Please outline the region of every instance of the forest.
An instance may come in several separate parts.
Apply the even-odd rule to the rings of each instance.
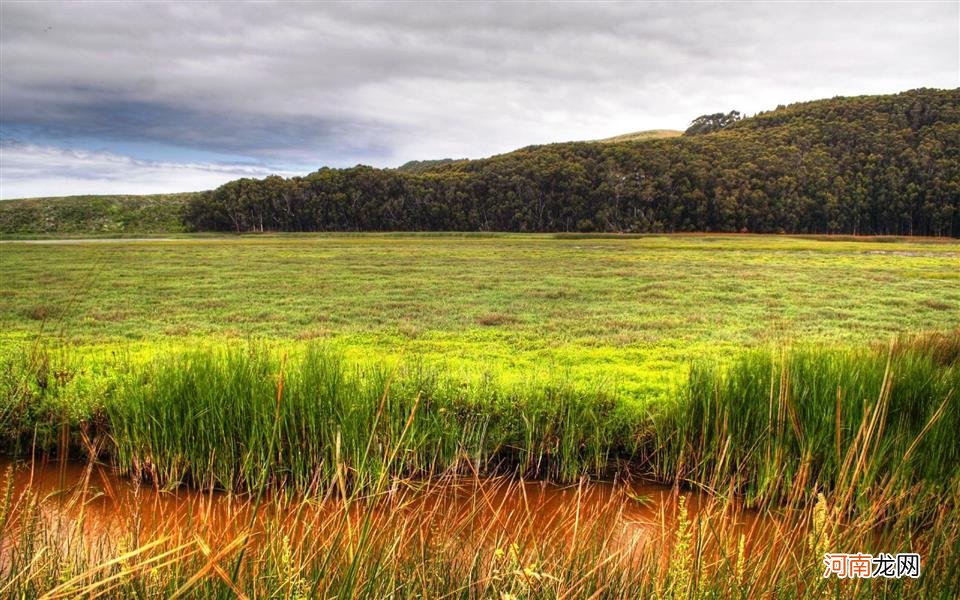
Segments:
[[[197,194],[187,203],[183,215],[185,229],[200,231],[496,231],[519,232],[716,232],[960,236],[960,90],[919,89],[894,95],[846,97],[799,103],[740,119],[719,115],[722,126],[701,127],[710,115],[697,120],[683,136],[618,143],[576,142],[534,146],[481,160],[423,161],[410,168],[379,169],[361,165],[345,169],[322,168],[304,177],[233,180],[206,194]]]

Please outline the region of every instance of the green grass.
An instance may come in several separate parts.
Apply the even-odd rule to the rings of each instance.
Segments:
[[[8,344],[41,335],[97,351],[107,349],[151,353],[158,347],[186,347],[210,338],[242,340],[255,337],[287,345],[314,339],[339,345],[349,357],[404,355],[526,378],[532,373],[559,373],[580,381],[599,381],[616,386],[619,394],[642,400],[661,398],[695,357],[722,357],[739,348],[779,339],[840,343],[882,339],[897,333],[955,326],[960,308],[960,243],[851,242],[756,236],[680,236],[625,238],[522,236],[302,236],[290,235],[139,243],[97,243],[66,245],[0,244],[0,340]]]
[[[602,391],[575,389],[564,383],[507,387],[487,378],[474,381],[457,380],[421,365],[389,367],[385,365],[354,366],[320,347],[309,346],[301,357],[279,358],[258,347],[238,350],[202,350],[164,357],[126,381],[106,403],[106,413],[121,465],[143,464],[148,458],[158,471],[156,479],[164,483],[185,481],[185,475],[229,489],[255,488],[263,476],[303,489],[314,483],[365,487],[381,477],[387,461],[383,448],[397,448],[399,453],[388,474],[425,476],[448,471],[496,473],[500,464],[527,476],[572,481],[582,473],[604,474],[613,446],[624,441],[612,399]],[[399,439],[407,427],[404,443]]]
[[[450,411],[483,405],[476,421],[437,420],[423,437],[443,442],[409,465],[411,472],[504,456],[503,448],[515,448],[514,464],[539,464],[527,474],[571,478],[582,470],[597,473],[613,449],[634,452],[650,439],[651,420],[682,401],[685,440],[701,436],[694,449],[668,445],[646,450],[662,474],[684,472],[700,482],[722,469],[723,480],[740,469],[760,486],[751,493],[772,496],[795,478],[798,460],[833,439],[836,387],[841,384],[845,432],[839,446],[814,462],[832,473],[834,456],[849,446],[850,428],[863,417],[858,403],[878,401],[884,356],[846,354],[901,332],[951,329],[960,315],[960,242],[734,236],[280,235],[137,242],[0,245],[0,342],[9,373],[40,370],[49,387],[27,403],[13,403],[38,430],[20,427],[16,444],[57,444],[60,422],[109,417],[114,428],[131,426],[119,447],[130,464],[145,447],[155,454],[195,441],[198,450],[183,464],[164,459],[167,480],[186,478],[211,451],[220,432],[229,430],[236,445],[209,474],[225,486],[250,484],[266,464],[255,419],[268,419],[281,355],[288,355],[291,399],[307,397],[305,380],[325,381],[315,370],[334,369],[337,390],[327,390],[321,415],[343,414],[350,398],[363,397],[366,413],[347,417],[339,428],[369,429],[372,408],[385,389],[387,373],[399,366],[400,406],[391,418],[401,420],[419,390]],[[826,349],[788,365],[814,390],[795,389],[787,399],[809,413],[796,440],[780,440],[788,454],[771,463],[755,449],[767,420],[773,358],[769,349],[791,343]],[[574,407],[580,420],[600,423],[603,434],[586,438],[597,446],[581,452],[572,436],[554,447],[542,437],[542,424],[521,421],[540,410],[546,420],[567,418],[554,405]],[[293,480],[305,481],[322,462],[328,474],[335,426],[316,422],[314,455],[281,463]],[[923,399],[904,434],[915,430],[943,398],[950,376],[929,389],[917,387]],[[168,431],[147,426],[158,413],[175,423]],[[737,446],[714,464],[732,431]],[[488,418],[511,424],[503,431],[489,430]],[[37,339],[45,350],[27,370]],[[719,406],[713,405],[713,388],[726,390]],[[103,398],[123,397],[122,411]],[[918,367],[917,379],[940,372]],[[592,415],[588,404],[613,407]],[[681,398],[689,380],[700,388]],[[358,443],[341,431],[342,443]],[[732,376],[718,373],[729,362]]]
[[[292,354],[255,344],[237,348],[217,345],[162,353],[144,362],[124,356],[97,359],[41,350],[3,364],[0,442],[8,453],[83,451],[88,457],[107,456],[122,469],[165,486],[210,485],[229,490],[260,489],[265,481],[298,489],[365,488],[385,477],[428,477],[440,473],[512,474],[564,482],[619,474],[622,468],[666,481],[682,481],[745,497],[749,504],[790,502],[794,495],[805,499],[818,490],[850,489],[867,498],[920,485],[935,497],[948,497],[960,484],[959,456],[954,437],[960,422],[956,390],[960,388],[960,332],[901,341],[893,348],[765,348],[743,351],[726,363],[699,361],[671,391],[672,400],[642,408],[617,396],[614,388],[592,387],[570,379],[511,381],[492,372],[474,378],[421,362],[351,361],[314,342]]]
[[[51,355],[45,351],[3,364],[0,412],[0,450],[22,455],[38,451],[110,456],[120,467],[167,486],[213,484],[222,489],[252,489],[264,478],[299,489],[333,484],[366,487],[386,471],[383,448],[400,448],[388,475],[423,477],[442,472],[494,474],[503,471],[538,478],[573,481],[582,474],[607,475],[612,460],[635,449],[644,431],[645,418],[615,400],[610,392],[559,379],[507,384],[491,375],[470,379],[420,363],[347,362],[340,354],[313,343],[291,356],[255,344],[237,348],[218,346],[162,353],[146,363],[132,362],[125,356],[108,359],[78,359],[65,350]],[[410,428],[402,445],[398,441],[405,426]],[[80,442],[83,433],[93,441]]]
[[[936,497],[956,493],[959,480],[960,447],[955,437],[960,428],[960,332],[949,335],[905,339],[886,353],[882,347],[851,349],[812,347],[770,349],[763,348],[741,353],[725,367],[700,361],[693,366],[689,380],[669,415],[658,424],[662,432],[657,443],[657,468],[665,475],[673,474],[714,487],[723,482],[748,499],[781,500],[799,491],[851,489],[871,498],[884,486],[898,490],[914,486],[927,487]]]

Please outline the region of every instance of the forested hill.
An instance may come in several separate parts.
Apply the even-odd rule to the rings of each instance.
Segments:
[[[672,137],[619,142],[579,142],[530,147],[486,159],[414,163],[407,169],[322,169],[304,177],[237,180],[190,199],[181,215],[186,229],[209,231],[385,231],[389,230],[653,232],[688,231],[879,234],[960,236],[960,90],[921,89],[894,95],[839,98],[795,104],[734,122],[716,131]]]
[[[487,159],[444,163],[414,174],[360,167],[345,170],[323,169],[303,178],[232,181],[191,205],[187,222],[201,230],[459,230],[652,232],[665,231],[724,231],[881,234],[960,235],[960,91],[918,90],[895,95],[840,98],[797,104],[744,119],[714,133],[619,143],[570,143],[531,147]]]

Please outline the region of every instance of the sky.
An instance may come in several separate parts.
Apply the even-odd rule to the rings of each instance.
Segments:
[[[650,3],[337,3],[15,2],[0,2],[0,198],[86,194],[143,194],[210,189],[237,177],[305,174],[324,166],[343,167],[361,164],[392,168],[409,160],[485,157],[533,144],[602,138],[645,129],[683,129],[699,114],[737,110],[749,115],[793,102],[845,95],[892,93],[920,87],[960,88],[960,2],[786,3]]]

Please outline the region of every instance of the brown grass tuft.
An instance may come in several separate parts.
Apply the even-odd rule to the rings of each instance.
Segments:
[[[483,326],[496,326],[514,324],[520,321],[516,316],[509,314],[497,312],[482,315],[477,319],[477,323]]]

